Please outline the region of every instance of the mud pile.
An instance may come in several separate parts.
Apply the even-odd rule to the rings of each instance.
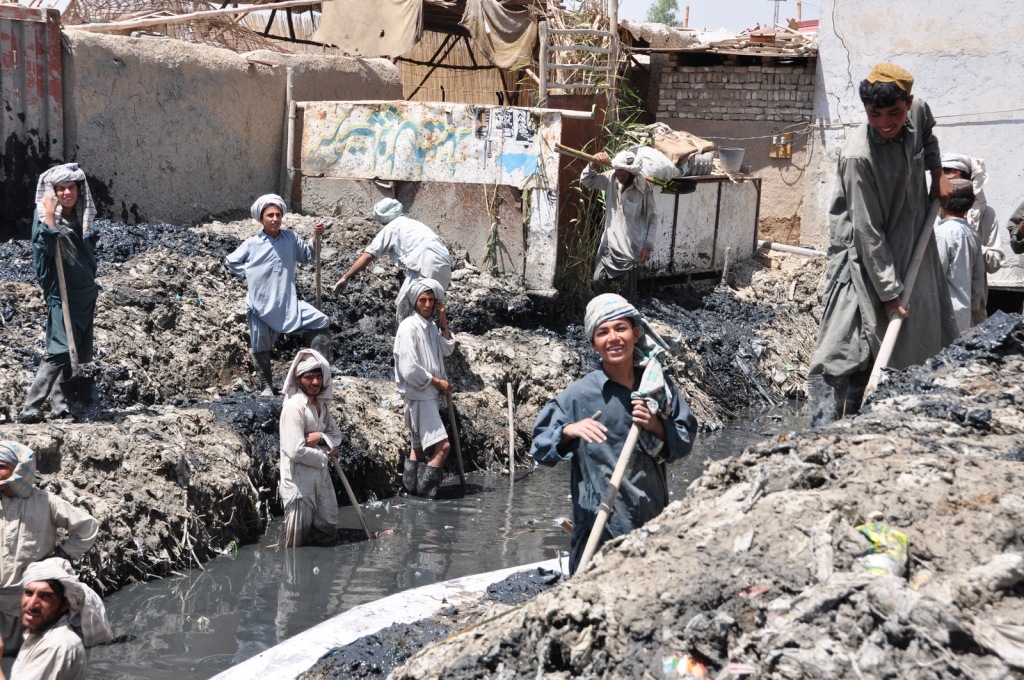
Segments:
[[[41,484],[87,508],[103,524],[97,546],[86,558],[86,576],[104,593],[133,581],[199,565],[218,552],[260,535],[270,514],[279,512],[277,427],[279,400],[256,398],[257,379],[250,364],[244,308],[245,282],[227,272],[222,259],[258,228],[254,220],[238,217],[186,227],[98,222],[101,294],[96,315],[95,360],[83,367],[94,382],[91,403],[76,410],[75,419],[25,426],[14,423],[43,351],[45,312],[26,241],[0,243],[0,436],[22,440],[41,452]],[[698,285],[657,290],[640,304],[679,355],[671,369],[705,428],[717,428],[735,409],[800,395],[816,321],[809,312],[822,269],[799,259],[747,262],[733,269],[727,286]],[[461,349],[448,361],[466,470],[508,466],[507,384],[514,392],[516,461],[527,462],[532,423],[546,401],[593,366],[593,355],[578,326],[583,314],[528,297],[517,281],[492,278],[484,265],[457,253],[447,309]],[[330,287],[370,242],[379,227],[368,220],[337,218],[322,246],[322,307],[331,319],[336,375],[334,410],[344,434],[341,462],[360,499],[390,497],[399,491],[400,464],[408,447],[400,398],[393,385],[394,302],[403,274],[388,261],[374,263],[353,281],[343,295],[330,295]],[[278,385],[303,339],[285,336],[273,350]],[[283,225],[308,238],[316,217],[288,214]],[[299,267],[299,296],[314,300],[314,267]]]
[[[1023,677],[1024,545],[1019,519],[1023,508],[1020,461],[1024,455],[1024,323],[1019,316],[997,315],[925,366],[895,374],[859,416],[821,428],[781,436],[748,448],[739,456],[712,463],[685,495],[648,526],[608,544],[588,571],[492,621],[484,622],[423,650],[390,676],[394,678],[536,678],[704,677],[683,672],[687,663],[704,664],[710,677],[808,678],[947,677],[997,678]],[[895,530],[907,536],[907,550],[892,542],[884,552],[866,536],[873,529],[893,539]],[[880,567],[892,573],[868,573],[866,566]]]

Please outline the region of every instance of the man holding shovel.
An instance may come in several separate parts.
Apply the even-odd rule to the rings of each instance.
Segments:
[[[628,300],[634,300],[637,292],[638,267],[650,260],[657,231],[658,218],[652,185],[642,176],[642,168],[638,155],[630,151],[622,151],[612,159],[603,151],[595,155],[596,161],[613,167],[610,171],[598,174],[589,163],[581,174],[580,182],[585,188],[605,191],[605,227],[597,253],[592,285],[595,294],[618,292]]]
[[[398,325],[394,347],[395,380],[405,402],[404,417],[411,436],[411,457],[404,462],[403,485],[408,493],[433,499],[442,480],[444,463],[450,451],[449,440],[439,413],[438,404],[441,395],[451,398],[451,384],[448,380],[443,359],[454,352],[456,342],[449,328],[444,302],[444,287],[438,282],[427,277],[413,280],[407,292],[409,307],[414,311]],[[438,314],[439,326],[431,320],[435,310]]]
[[[627,533],[660,514],[669,501],[666,464],[690,453],[698,425],[686,402],[662,371],[661,359],[667,356],[667,348],[637,309],[619,295],[605,294],[596,297],[586,306],[585,331],[601,361],[598,369],[572,384],[543,408],[534,426],[531,454],[542,465],[553,466],[564,459],[572,462],[571,487],[574,519],[570,555],[570,573],[575,573],[632,426],[638,426],[637,455],[632,457],[599,543]]]
[[[36,195],[37,206],[34,214],[31,241],[34,267],[47,304],[46,339],[46,355],[42,360],[19,417],[20,422],[37,423],[43,420],[42,403],[49,399],[51,418],[62,418],[71,415],[60,382],[71,377],[73,364],[92,361],[94,316],[99,287],[95,281],[97,266],[95,251],[97,236],[92,229],[96,211],[84,173],[75,162],[51,168],[39,177]],[[70,319],[70,341],[65,319]],[[77,352],[73,363],[72,347]]]
[[[328,317],[308,302],[299,300],[296,291],[296,264],[307,264],[315,260],[315,243],[303,243],[292,229],[281,229],[286,207],[282,198],[274,194],[267,194],[257,199],[251,207],[251,216],[262,225],[262,231],[244,242],[225,259],[226,266],[235,275],[245,277],[247,282],[246,313],[251,339],[251,350],[260,378],[264,396],[272,396],[274,392],[270,353],[278,335],[284,333],[305,333],[307,343],[330,362],[332,358]],[[324,222],[317,222],[314,228],[314,239],[322,238],[326,228]]]
[[[286,547],[299,547],[308,543],[328,547],[337,543],[338,502],[329,472],[330,457],[338,457],[341,432],[329,409],[332,399],[331,365],[315,350],[301,349],[293,360],[283,386],[284,399],[280,419],[280,491],[285,510]]]
[[[927,103],[910,95],[914,76],[898,66],[881,62],[860,85],[859,92],[868,121],[851,132],[842,149],[838,165],[839,177],[829,213],[830,241],[819,338],[809,367],[808,392],[812,427],[858,411],[891,316],[904,319],[906,325],[893,350],[890,365],[898,369],[926,361],[959,336],[928,215],[929,194],[925,179],[926,170],[932,175],[931,195],[945,201],[953,189],[943,173],[938,141],[932,133],[935,122]],[[928,239],[915,281],[909,276],[915,248],[923,236]],[[908,300],[904,290],[912,288],[912,297]]]

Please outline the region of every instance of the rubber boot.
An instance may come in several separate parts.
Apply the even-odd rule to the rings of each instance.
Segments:
[[[70,379],[71,375],[71,367],[69,363],[58,368],[58,378],[54,381],[48,396],[52,420],[71,417],[71,413],[66,401],[61,385],[62,381]]]
[[[270,351],[264,352],[253,352],[252,357],[256,366],[260,381],[260,386],[262,389],[261,396],[274,396],[276,393],[273,386],[273,378],[271,364]]]
[[[845,404],[846,379],[820,374],[813,374],[808,376],[808,397],[811,427],[816,427],[827,424],[842,417]]]
[[[863,403],[864,395],[870,376],[870,371],[865,370],[857,373],[851,374],[848,379],[845,401],[844,415],[849,416],[858,414]]]
[[[417,474],[417,479],[418,495],[431,500],[435,498],[443,476],[443,470],[439,467],[433,467],[423,463],[418,469]]]
[[[405,459],[402,480],[403,486],[408,494],[413,495],[417,495],[417,488],[418,470],[420,466],[425,465],[422,461],[414,461],[411,459]]]
[[[47,397],[51,395],[55,388],[60,394],[60,401],[63,406],[63,395],[60,391],[58,381],[62,373],[62,366],[47,361],[45,357],[40,364],[33,382],[26,396],[26,400],[18,419],[21,422],[30,424],[42,422],[43,418],[43,413],[40,407]]]
[[[307,336],[307,342],[310,348],[321,354],[327,361],[329,365],[333,366],[333,360],[331,342],[331,335],[327,329],[310,332]]]

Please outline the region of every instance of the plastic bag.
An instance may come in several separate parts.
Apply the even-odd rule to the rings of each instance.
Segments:
[[[862,567],[869,573],[889,574],[897,576],[904,576],[908,559],[908,539],[906,535],[883,523],[875,522],[857,526],[856,530],[860,532],[872,542],[873,552],[864,556],[859,560]]]
[[[651,147],[643,146],[636,146],[629,149],[636,154],[641,166],[643,175],[661,182],[667,182],[679,175],[679,169],[673,164],[671,160],[659,151]]]

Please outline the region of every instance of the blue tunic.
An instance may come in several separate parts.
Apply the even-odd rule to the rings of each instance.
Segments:
[[[246,277],[248,290],[246,300],[247,315],[256,319],[275,333],[290,333],[328,327],[328,320],[324,314],[311,305],[298,299],[296,291],[296,264],[307,264],[315,258],[313,245],[303,243],[293,231],[282,229],[277,238],[272,238],[263,231],[245,241],[225,259],[226,266],[233,274]],[[258,347],[254,337],[254,351],[269,350],[271,347]]]
[[[632,423],[631,390],[613,381],[599,368],[571,385],[543,408],[534,426],[531,454],[542,465],[553,466],[563,459],[572,461],[571,486],[574,526],[571,542],[570,571],[575,572]],[[664,462],[657,462],[638,442],[611,515],[601,537],[601,543],[629,532],[661,513],[668,503],[667,470]],[[665,428],[665,442],[658,456],[666,461],[678,460],[690,452],[696,433],[697,423],[687,404],[671,382],[666,379],[673,396],[671,412],[660,416]],[[608,428],[606,442],[589,443],[577,437],[560,444],[564,426],[594,415],[599,409],[602,413],[599,421]]]

